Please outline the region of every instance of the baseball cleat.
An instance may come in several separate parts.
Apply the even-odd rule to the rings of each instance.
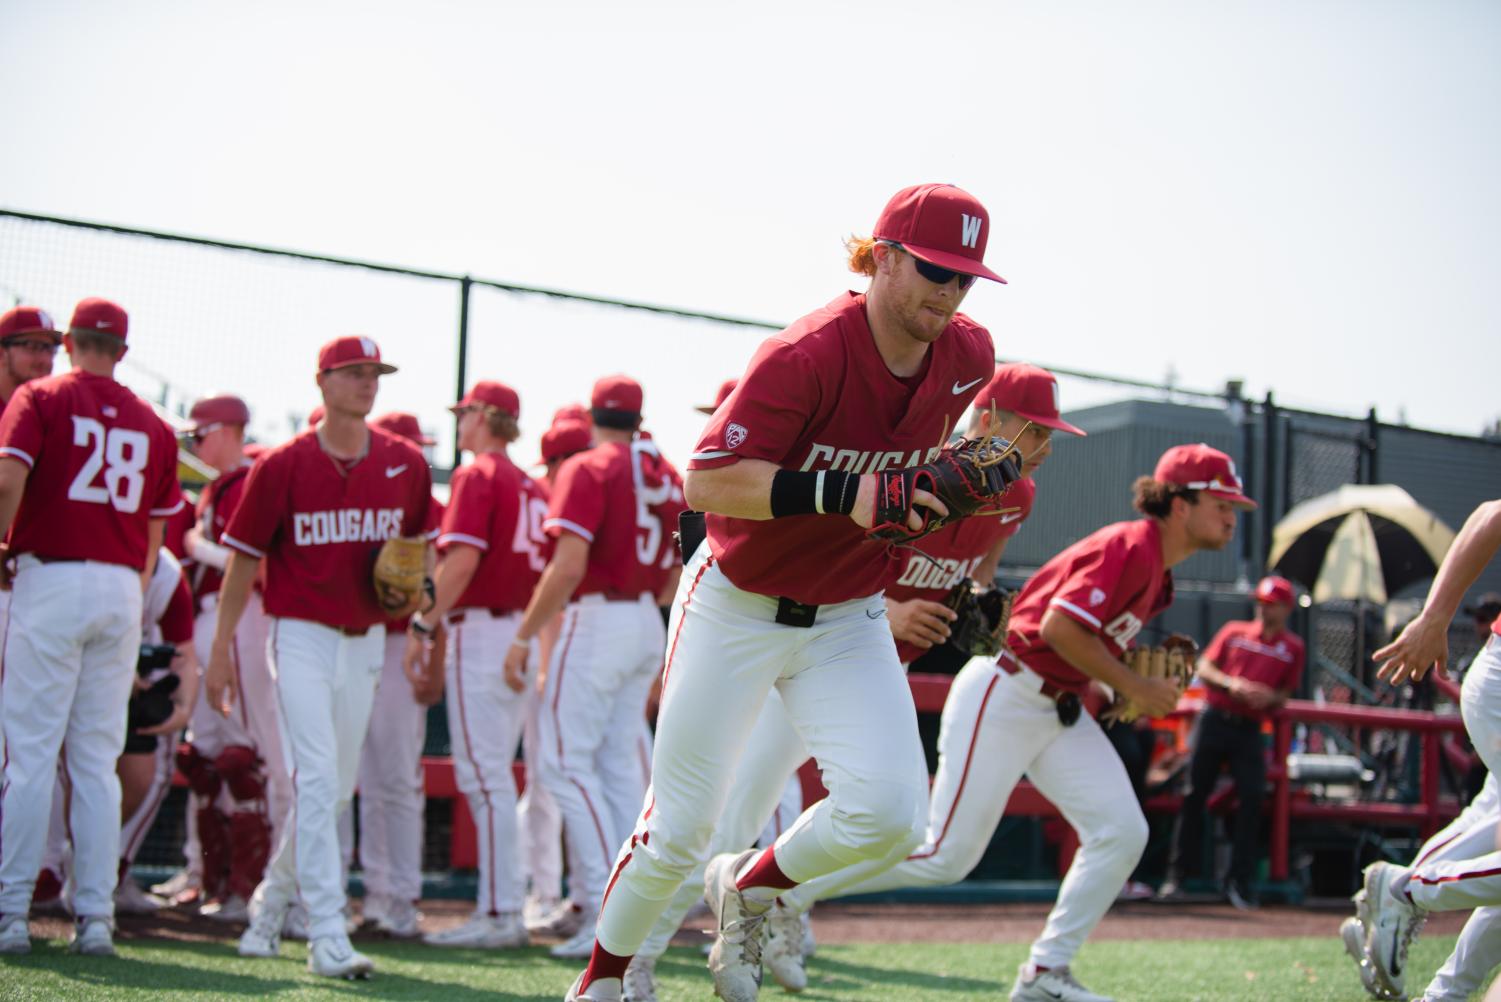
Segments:
[[[420,934],[419,925],[422,915],[413,902],[404,900],[387,899],[378,914],[373,917],[373,924],[377,930],[395,938],[407,939],[416,937]],[[364,915],[367,921],[372,920],[368,910]]]
[[[512,912],[496,916],[484,915],[474,915],[461,925],[446,930],[425,935],[422,940],[426,945],[453,948],[484,949],[509,949],[529,946],[529,937],[518,913]]]
[[[1089,991],[1076,980],[1066,966],[1039,971],[1029,963],[1024,963],[1019,969],[1018,976],[1010,995],[1011,1002],[1113,1002],[1112,998]]]
[[[232,895],[227,898],[206,903],[200,910],[200,915],[214,921],[224,923],[237,923],[249,921],[249,908],[245,899],[237,895]]]
[[[802,913],[800,918],[803,929],[803,934],[801,944],[801,951],[805,960],[815,956],[817,945],[811,921],[811,910]]]
[[[134,880],[127,876],[119,881],[114,893],[114,907],[117,914],[154,914],[166,906],[166,902],[142,889]]]
[[[550,908],[543,910],[543,905],[539,904],[533,915],[525,920],[528,932],[533,934],[554,936],[567,939],[576,935],[584,925],[584,911],[582,907],[564,898],[561,902],[553,902]]]
[[[1365,930],[1358,918],[1349,916],[1341,924],[1340,933],[1345,949],[1355,962],[1363,987],[1370,996],[1377,999],[1392,999],[1398,997],[1389,993],[1378,981],[1374,966],[1367,955]]]
[[[659,1002],[656,993],[655,966],[656,958],[637,954],[631,960],[626,970],[623,982],[622,1002]]]
[[[261,903],[253,903],[250,907],[250,924],[238,941],[238,952],[240,956],[266,958],[274,958],[279,956],[280,940],[286,919],[287,909],[274,907]]]
[[[314,939],[310,945],[307,965],[308,971],[321,976],[351,980],[367,978],[374,971],[374,965],[369,958],[354,950],[347,936],[331,936]]]
[[[595,980],[586,990],[581,987],[585,976],[585,972],[579,975],[565,996],[564,1002],[623,1002],[621,992],[620,982],[616,978]]]
[[[717,935],[709,953],[708,964],[717,995],[726,1002],[756,1002],[762,978],[762,958],[761,929],[768,907],[747,901],[736,885],[737,873],[759,850],[751,849],[739,854],[721,854],[710,860],[705,872],[705,899],[717,920]]]
[[[308,940],[308,914],[304,906],[300,902],[292,905],[286,909],[280,936],[295,940]]]
[[[593,950],[596,916],[591,915],[586,922],[582,923],[580,929],[569,939],[550,948],[549,952],[551,956],[561,959],[590,959]]]
[[[170,902],[174,902],[181,895],[190,890],[195,891],[200,890],[200,883],[197,877],[186,869],[181,869],[165,881],[154,885],[149,889],[152,893]]]
[[[1426,913],[1407,900],[1392,893],[1393,884],[1402,871],[1398,866],[1384,862],[1376,862],[1366,868],[1363,889],[1370,918],[1367,935],[1367,957],[1374,968],[1378,984],[1396,998],[1403,994],[1408,950],[1426,920]]]
[[[112,938],[112,920],[102,916],[89,916],[77,920],[69,947],[71,952],[91,956],[114,956],[116,953]]]
[[[32,950],[28,917],[18,913],[0,918],[0,954],[11,955],[27,954]]]
[[[768,913],[764,925],[763,963],[779,986],[789,992],[799,992],[807,988],[807,977],[802,949],[804,932],[800,916],[778,901]]]

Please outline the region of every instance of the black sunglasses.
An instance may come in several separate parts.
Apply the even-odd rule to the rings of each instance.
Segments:
[[[920,275],[934,284],[944,285],[958,277],[960,290],[966,290],[976,281],[976,276],[966,274],[937,266],[914,255],[899,243],[886,241],[887,246],[892,247],[905,253],[911,258],[916,269]]]

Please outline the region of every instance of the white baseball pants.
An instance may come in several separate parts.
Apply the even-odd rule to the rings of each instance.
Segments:
[[[29,554],[20,558],[0,675],[0,740],[3,744],[4,782],[0,789],[0,915],[27,914],[45,843],[59,755],[63,750],[72,791],[71,816],[75,840],[73,865],[76,915],[112,917],[120,833],[121,790],[114,765],[124,746],[127,709],[141,636],[142,592],[140,576],[128,567],[91,562],[42,563]]]
[[[512,766],[521,737],[534,676],[530,661],[524,691],[516,693],[504,683],[503,662],[520,622],[519,612],[497,618],[485,609],[462,609],[462,622],[450,622],[445,670],[447,709],[456,783],[467,799],[476,829],[479,871],[476,913],[490,915],[521,911],[524,895],[517,827],[517,793]]]
[[[127,864],[132,863],[144,842],[170,789],[174,766],[176,735],[161,735],[156,738],[156,746],[153,752],[154,770],[150,788],[135,812],[122,824],[119,854],[120,860]]]
[[[1024,773],[1059,810],[1079,835],[1081,845],[1063,882],[1043,935],[1033,944],[1030,962],[1043,967],[1066,966],[1113,902],[1146,847],[1148,828],[1121,761],[1093,718],[1085,714],[1070,728],[1059,723],[1053,699],[1040,694],[1041,678],[1027,670],[1013,677],[998,668],[992,659],[975,658],[956,677],[943,710],[939,742],[940,760],[931,793],[926,837],[922,846],[900,863],[882,872],[879,863],[867,863],[802,885],[782,898],[800,910],[825,897],[906,887],[949,884],[962,880],[980,860],[1017,782]]]
[[[777,688],[795,730],[822,770],[829,796],[804,812],[776,844],[776,860],[789,879],[803,881],[868,858],[903,857],[919,840],[927,777],[913,704],[888,626],[881,594],[819,608],[815,625],[804,629],[776,624],[777,599],[738,590],[720,571],[705,546],[700,548],[683,572],[673,610],[651,790],[632,837],[623,845],[596,930],[599,945],[617,955],[634,955],[684,880],[706,856],[714,830],[726,806],[739,762],[770,691]],[[774,802],[795,762],[790,762],[770,778]],[[768,814],[760,815],[746,838],[753,838]]]
[[[796,784],[797,805],[802,805],[801,785],[795,769],[809,758],[801,737],[793,725],[778,690],[772,688],[756,721],[730,787],[732,794],[716,824],[707,852],[698,860],[652,928],[636,954],[649,957],[660,957],[666,950],[688,911],[703,898],[706,862],[721,852],[740,852],[752,844],[758,830],[777,828],[770,845],[803,813],[787,813],[791,785]],[[777,782],[791,771],[791,780]]]
[[[408,640],[404,633],[393,633],[386,637],[384,662],[358,770],[360,826],[359,854],[366,894],[380,894],[396,900],[415,901],[421,897],[421,873],[425,795],[421,757],[426,734],[427,708],[417,703],[401,664]]]
[[[559,805],[572,866],[569,883],[570,898],[587,909],[600,905],[618,845],[628,836],[646,790],[641,764],[641,744],[647,699],[662,656],[665,628],[650,594],[635,601],[606,601],[596,594],[568,604],[545,684],[539,734],[539,778]]]
[[[539,780],[540,766],[539,740],[541,697],[535,686],[529,683],[525,694],[526,708],[522,747],[526,770],[526,787],[518,802],[517,808],[520,855],[530,894],[544,900],[555,900],[561,898],[562,866],[562,817],[555,800]]]
[[[385,651],[385,628],[379,624],[361,636],[349,636],[318,622],[272,617],[267,653],[276,687],[285,756],[292,766],[294,797],[291,814],[254,897],[262,907],[285,908],[299,895],[309,914],[309,939],[344,935],[345,893],[337,827],[338,817],[349,805]]]

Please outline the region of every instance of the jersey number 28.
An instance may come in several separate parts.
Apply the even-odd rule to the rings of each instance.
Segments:
[[[149,459],[149,438],[144,432],[123,428],[106,428],[97,419],[74,415],[73,444],[90,450],[68,490],[68,499],[75,501],[110,505],[122,513],[135,513],[139,508],[145,485],[144,472]],[[102,472],[102,483],[96,483]]]

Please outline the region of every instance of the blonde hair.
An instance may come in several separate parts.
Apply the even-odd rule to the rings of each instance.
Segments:
[[[851,235],[844,242],[848,257],[848,267],[852,272],[870,277],[876,274],[876,265],[873,249],[877,241],[872,237],[858,237]]]
[[[493,436],[509,443],[516,441],[520,435],[518,422],[515,417],[492,406],[485,406],[483,412],[489,433]]]

